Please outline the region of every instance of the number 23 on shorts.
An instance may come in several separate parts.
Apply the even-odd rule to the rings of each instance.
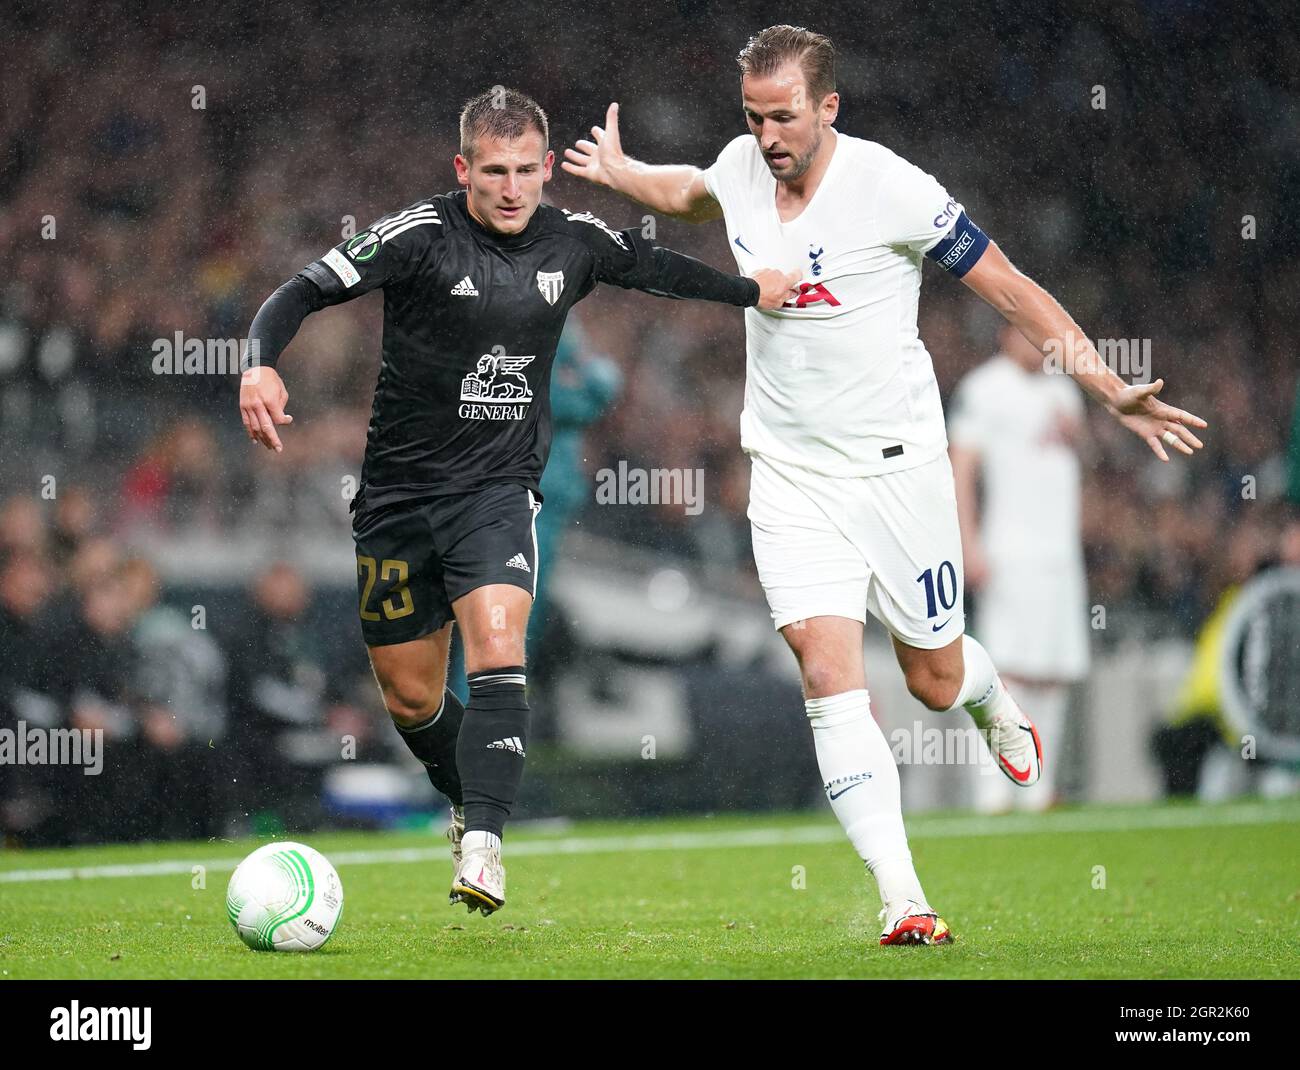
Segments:
[[[382,618],[377,610],[368,608],[377,581],[396,581],[389,594],[380,604],[384,618],[394,621],[414,613],[413,601],[408,586],[409,566],[406,560],[386,559],[379,563],[371,556],[357,555],[358,572],[365,580],[360,599],[360,618],[364,621],[378,621]]]

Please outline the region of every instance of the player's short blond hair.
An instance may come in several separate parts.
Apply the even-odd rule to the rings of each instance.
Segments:
[[[835,47],[828,37],[801,27],[782,24],[766,28],[750,38],[736,58],[743,75],[766,76],[773,74],[791,60],[800,65],[808,91],[814,103],[819,102],[836,89],[835,74]]]
[[[523,93],[501,86],[495,86],[466,102],[460,116],[460,153],[467,160],[473,160],[473,151],[478,139],[485,136],[505,140],[513,140],[520,137],[529,129],[535,129],[542,135],[544,150],[549,146],[549,128],[546,114],[537,102]]]

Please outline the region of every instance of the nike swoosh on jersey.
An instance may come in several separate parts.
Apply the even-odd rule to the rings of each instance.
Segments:
[[[952,620],[952,616],[940,624],[932,626],[932,632],[936,632],[940,630],[948,624]]]
[[[734,239],[734,243],[742,249],[751,255],[756,255],[743,244],[739,236]]]

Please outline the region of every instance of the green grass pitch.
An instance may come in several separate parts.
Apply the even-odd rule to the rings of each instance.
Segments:
[[[336,934],[320,952],[304,955],[257,953],[243,947],[224,916],[224,892],[231,868],[258,843],[229,841],[0,853],[0,969],[3,979],[41,978],[1297,978],[1300,970],[1300,803],[1249,801],[1210,807],[1085,808],[988,820],[963,813],[910,818],[913,855],[932,902],[958,936],[952,947],[879,948],[876,891],[829,814],[745,815],[516,829],[507,836],[508,906],[488,919],[445,905],[451,866],[441,831],[301,836],[335,862],[345,887],[345,912]],[[194,888],[193,865],[206,865],[206,887]]]

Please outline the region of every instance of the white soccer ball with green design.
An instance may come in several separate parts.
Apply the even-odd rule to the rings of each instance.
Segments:
[[[336,928],[343,908],[343,889],[337,873],[328,860],[313,848],[294,842],[276,842],[261,847],[246,857],[234,871],[227,889],[226,904],[228,917],[245,944],[256,950],[313,952],[325,944]]]

